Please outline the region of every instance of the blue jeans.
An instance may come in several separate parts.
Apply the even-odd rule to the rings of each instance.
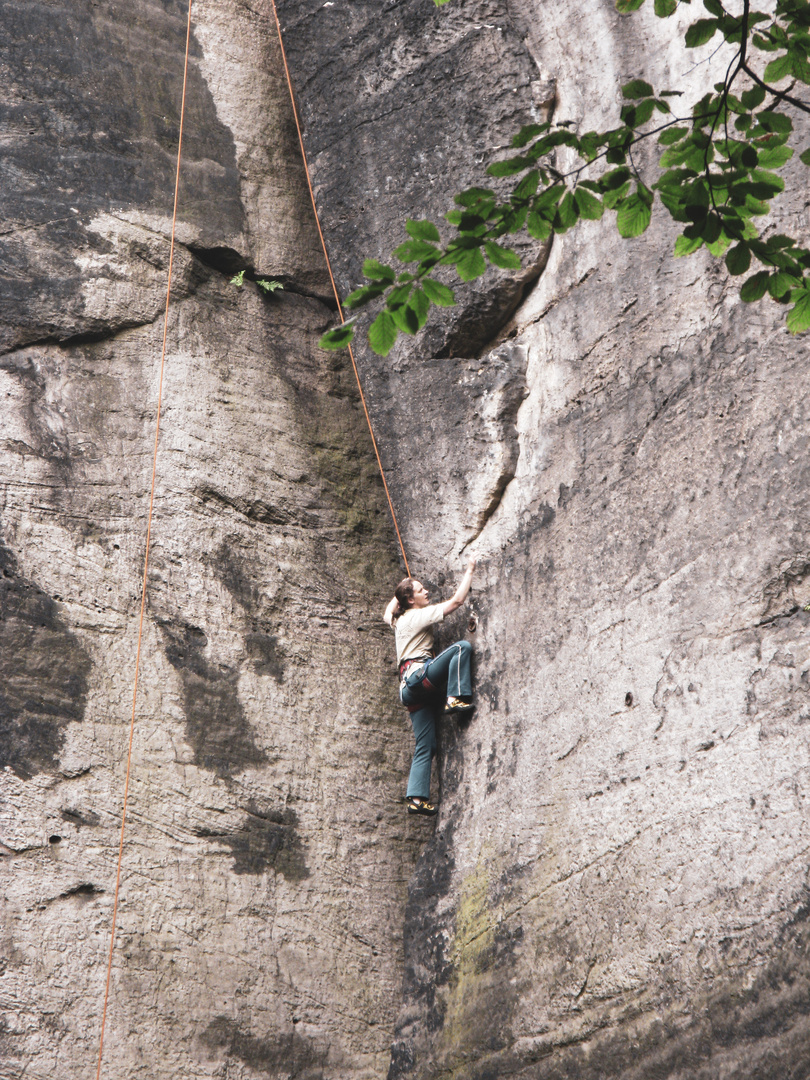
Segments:
[[[408,671],[400,695],[402,701],[410,710],[416,745],[408,782],[407,797],[429,798],[431,764],[436,752],[436,714],[447,696],[471,697],[471,644],[466,641],[458,641],[424,666],[420,664],[413,665]]]

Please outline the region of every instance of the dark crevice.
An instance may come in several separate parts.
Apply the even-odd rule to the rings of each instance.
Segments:
[[[244,256],[234,249],[226,246],[204,247],[193,243],[186,246],[187,250],[202,264],[220,274],[229,277],[244,271],[244,280],[256,282],[262,279],[270,279],[280,282],[285,292],[294,294],[317,300],[332,311],[337,311],[337,304],[334,298],[303,287],[293,277],[275,272],[257,270]],[[273,293],[265,293],[262,289],[262,293],[268,301],[273,299]]]
[[[479,359],[504,342],[515,338],[521,329],[515,322],[517,315],[529,297],[545,269],[551,252],[554,237],[553,233],[551,238],[547,241],[539,258],[525,274],[520,292],[511,308],[504,314],[489,340],[484,343],[474,357]]]
[[[112,340],[125,331],[153,324],[164,314],[160,312],[154,319],[136,320],[126,320],[113,326],[71,334],[48,334],[34,338],[28,341],[18,342],[6,350],[0,350],[0,359],[33,348],[53,346],[64,348],[98,343],[107,340]]]
[[[204,265],[223,275],[233,275],[244,270],[246,275],[255,281],[255,272],[246,258],[233,248],[226,246],[205,247],[194,243],[186,245],[188,250]]]

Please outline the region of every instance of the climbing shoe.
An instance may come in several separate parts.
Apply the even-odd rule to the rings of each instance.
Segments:
[[[427,800],[415,797],[407,797],[407,813],[410,815],[420,815],[433,816],[437,814],[437,807]]]
[[[462,714],[472,711],[474,707],[472,703],[464,700],[460,698],[451,696],[447,698],[446,704],[444,710],[444,714]]]

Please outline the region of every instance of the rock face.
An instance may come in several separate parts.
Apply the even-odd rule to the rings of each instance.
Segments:
[[[774,308],[745,308],[719,268],[706,261],[672,261],[673,230],[661,222],[641,241],[626,243],[601,222],[556,239],[550,253],[531,254],[541,275],[512,310],[493,271],[422,339],[400,344],[387,362],[362,356],[413,570],[437,583],[468,545],[483,558],[474,598],[483,621],[476,637],[479,709],[469,726],[446,724],[442,735],[441,816],[410,885],[404,994],[390,1077],[765,1077],[805,1075],[808,1060],[807,977],[808,614],[806,407],[801,386],[806,346],[790,338]],[[323,5],[314,1],[284,5],[318,197],[344,291],[358,284],[363,255],[385,256],[401,240],[403,214],[439,220],[458,189],[480,180],[480,154],[504,145],[506,130],[545,112],[592,129],[616,116],[620,82],[641,74],[659,87],[683,86],[682,73],[694,63],[652,11],[622,19],[608,3],[587,5],[587,20],[562,3],[529,1],[465,3],[427,14],[420,3]],[[781,209],[790,229],[807,230],[797,202]]]
[[[354,382],[344,360],[314,347],[330,319],[324,266],[311,216],[269,13],[237,4],[199,3],[195,11],[174,299],[170,315],[153,537],[116,946],[103,1076],[379,1076],[387,1070],[402,975],[402,926],[407,884],[424,831],[404,820],[399,800],[410,747],[406,721],[393,695],[388,632],[378,619],[379,598],[398,575],[385,507]],[[185,6],[160,2],[115,6],[87,2],[56,11],[52,5],[4,4],[4,142],[5,258],[1,517],[0,725],[3,909],[0,1044],[4,1075],[86,1076],[96,1062],[115,877],[152,458],[185,28]],[[239,266],[287,285],[268,299],[250,282],[238,291],[227,279]]]
[[[395,695],[390,638],[378,616],[401,570],[352,377],[343,355],[319,352],[316,338],[333,317],[267,4],[195,0],[184,165],[129,812],[103,1076],[333,1078],[735,1078],[805,1077],[810,1050],[807,887],[810,550],[803,345],[788,335],[775,307],[748,307],[710,261],[670,259],[673,232],[663,221],[633,244],[619,240],[608,223],[590,223],[546,246],[524,246],[522,275],[489,274],[387,360],[358,353],[412,571],[448,596],[465,549],[481,556],[473,594],[478,710],[471,723],[441,725],[437,824],[407,821],[400,805],[411,740]],[[151,466],[186,9],[175,2],[45,4],[3,3],[3,209],[0,656],[3,914],[0,1044],[9,1075],[84,1076],[95,1064],[114,884]],[[619,83],[635,74],[666,87],[692,65],[651,11],[621,19],[606,0],[583,17],[554,0],[466,0],[437,11],[417,0],[283,0],[280,11],[323,223],[342,294],[357,284],[363,257],[391,252],[405,216],[438,218],[520,123],[551,114],[595,128],[616,114]],[[227,282],[238,268],[285,283],[271,298]],[[785,201],[785,226],[806,229],[800,204]],[[441,630],[446,644],[464,632],[465,612]]]

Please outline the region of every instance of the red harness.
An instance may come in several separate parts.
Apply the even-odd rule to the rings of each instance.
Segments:
[[[426,665],[433,657],[407,659],[399,665],[399,671],[401,682],[405,679],[408,671],[411,666],[418,664]],[[421,679],[421,684],[426,691],[434,693],[437,689],[426,676]],[[403,702],[407,710],[412,713],[424,707],[423,705],[408,705]]]

